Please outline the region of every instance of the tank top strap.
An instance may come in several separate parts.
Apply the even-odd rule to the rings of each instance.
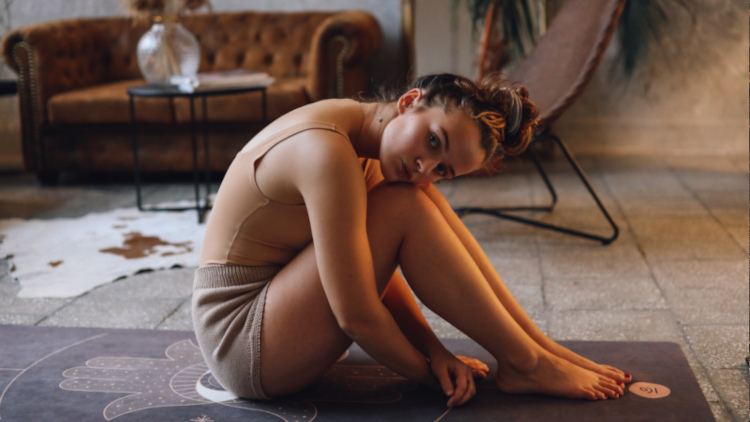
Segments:
[[[252,152],[254,156],[260,158],[274,146],[292,136],[305,131],[315,129],[320,129],[333,131],[341,135],[349,141],[348,135],[334,124],[320,121],[304,121],[290,126],[263,139],[257,141],[251,141],[247,143],[238,154],[239,155]]]

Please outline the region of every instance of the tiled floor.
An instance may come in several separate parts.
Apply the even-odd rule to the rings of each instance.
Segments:
[[[681,346],[691,364],[718,421],[748,421],[748,255],[748,153],[716,153],[709,155],[694,151],[692,155],[613,153],[605,150],[578,158],[620,227],[620,237],[609,246],[486,216],[470,215],[463,219],[478,239],[503,278],[536,323],[554,339],[562,340],[602,340],[673,341]],[[16,299],[18,285],[7,275],[0,279],[0,323],[57,326],[90,326],[190,330],[191,268],[140,274],[97,289],[76,299]],[[104,183],[69,178],[56,188],[39,187],[30,175],[4,174],[0,176],[0,216],[48,218],[82,215],[94,211],[134,206],[134,194],[128,178]],[[510,205],[548,202],[547,193],[528,163],[509,161],[505,173],[494,178],[440,182],[439,187],[454,205]],[[610,229],[559,157],[547,162],[561,198],[554,212],[535,215],[544,221],[566,224],[606,235]],[[162,200],[190,197],[190,186],[179,183],[149,184],[146,194]],[[453,337],[462,335],[427,309],[425,313],[440,336]]]

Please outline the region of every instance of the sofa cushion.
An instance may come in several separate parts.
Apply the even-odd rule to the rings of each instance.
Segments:
[[[48,109],[48,119],[51,124],[120,123],[130,122],[129,98],[127,94],[127,88],[145,83],[142,79],[137,79],[92,86],[58,94],[50,98]],[[207,98],[208,118],[210,122],[246,122],[261,116],[261,95],[258,91],[250,93],[211,97]],[[189,100],[185,98],[166,99],[162,98],[135,98],[136,116],[139,122],[154,123],[188,123],[190,115]],[[309,99],[304,90],[305,78],[291,78],[278,80],[267,88],[267,109],[269,122],[285,113],[308,103]],[[195,102],[196,117],[202,118],[202,101],[198,98]]]

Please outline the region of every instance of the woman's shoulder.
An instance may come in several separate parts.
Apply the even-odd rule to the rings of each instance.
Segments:
[[[307,105],[295,110],[280,118],[286,120],[285,125],[308,121],[316,121],[330,123],[348,132],[354,127],[358,127],[361,123],[364,116],[363,110],[360,103],[354,100],[348,99],[325,99]]]

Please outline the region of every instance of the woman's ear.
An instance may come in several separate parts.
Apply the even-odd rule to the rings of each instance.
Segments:
[[[422,98],[422,91],[418,88],[414,88],[401,96],[398,101],[397,106],[399,114],[401,114],[411,107],[416,107]]]

